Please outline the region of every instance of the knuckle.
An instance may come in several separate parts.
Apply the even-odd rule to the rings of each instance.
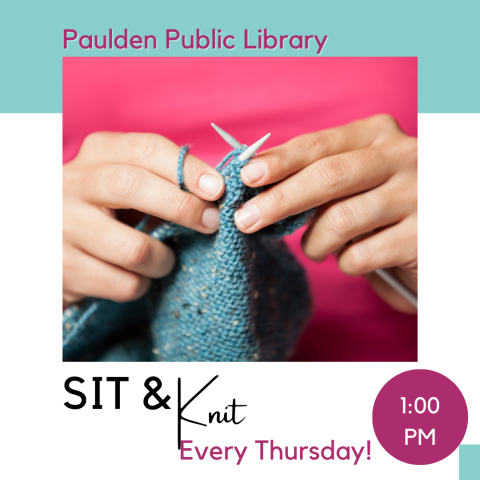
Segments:
[[[355,230],[356,218],[355,214],[351,208],[347,205],[340,204],[336,205],[326,212],[326,216],[325,220],[326,224],[326,228],[332,231],[337,235],[341,237],[349,236],[347,235]]]
[[[125,256],[124,254],[125,264],[125,268],[134,268],[138,267],[144,263],[148,259],[150,255],[151,246],[149,237],[142,235],[137,235],[133,241],[127,246]]]
[[[375,122],[377,124],[381,127],[388,129],[400,129],[399,125],[397,121],[392,115],[383,113],[384,114],[379,114],[374,116],[373,119]]]
[[[298,139],[301,140],[303,147],[314,153],[319,158],[326,156],[330,148],[330,137],[323,132],[316,132],[316,133],[304,135]]]
[[[284,148],[278,150],[282,167],[287,167],[288,168],[291,163],[296,164],[304,162],[305,156],[318,159],[327,156],[330,149],[331,142],[329,136],[322,132],[317,132],[299,136],[294,138],[287,143]]]
[[[269,162],[269,167],[274,167],[271,169],[277,172],[281,172],[290,170],[292,166],[296,161],[296,156],[297,148],[291,148],[291,146],[287,144],[289,146],[281,146],[275,149],[275,155],[274,162]]]
[[[181,223],[186,222],[192,216],[192,212],[196,210],[195,206],[196,207],[193,196],[190,194],[179,191],[179,192],[174,198],[172,207],[173,213],[173,218],[170,220],[178,221]]]
[[[121,303],[135,300],[141,297],[145,292],[145,283],[140,275],[133,274],[125,275],[121,282],[118,283],[116,295],[117,301],[121,302]]]
[[[143,133],[142,134],[136,133],[128,133],[126,138],[127,150],[132,161],[136,163],[140,163],[143,161],[148,160],[155,156],[158,148],[158,144],[159,136],[155,134]]]
[[[127,198],[131,198],[138,189],[140,182],[140,174],[137,169],[126,165],[119,165],[109,171],[106,178],[106,190],[114,197]]]
[[[87,135],[82,143],[82,149],[91,150],[95,150],[104,134],[103,132],[94,132]]]
[[[345,176],[345,169],[343,164],[340,158],[331,158],[326,160],[317,162],[317,167],[316,172],[320,183],[325,185],[331,189],[336,190],[341,184]]]
[[[359,276],[368,273],[373,270],[372,265],[372,254],[369,248],[362,244],[354,244],[344,255],[344,261],[340,268],[345,273],[352,276]]]
[[[274,211],[281,212],[285,211],[289,205],[288,196],[286,192],[278,186],[270,189],[269,194],[270,205],[274,208]]]

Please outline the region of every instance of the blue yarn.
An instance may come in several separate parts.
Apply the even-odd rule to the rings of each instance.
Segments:
[[[234,224],[234,214],[236,209],[265,189],[245,187],[239,173],[247,161],[241,161],[238,156],[246,147],[229,152],[217,168],[225,179],[225,193],[217,202],[220,209],[220,227],[215,234],[205,235],[167,221],[149,234],[168,245],[175,251],[177,259],[174,269],[167,277],[153,281],[150,291],[140,300],[121,304],[105,300],[89,299],[82,304],[71,307],[64,312],[64,360],[139,361],[274,361],[289,359],[310,314],[310,300],[307,282],[303,271],[280,238],[293,232],[307,221],[313,210],[296,215],[249,235],[242,233]],[[183,147],[179,155],[177,176],[180,188],[186,190],[183,174],[183,162],[189,147]],[[136,228],[143,229],[146,224],[145,218]]]
[[[186,155],[189,151],[189,147],[185,145],[181,148],[178,159],[177,168],[177,179],[180,189],[188,192],[184,180],[184,160]]]

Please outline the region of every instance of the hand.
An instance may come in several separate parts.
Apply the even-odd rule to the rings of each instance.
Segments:
[[[340,127],[300,136],[284,144],[261,153],[242,169],[242,181],[252,187],[276,184],[248,202],[235,213],[236,226],[245,233],[251,233],[291,215],[317,207],[317,216],[304,235],[302,243],[305,254],[314,261],[321,262],[331,253],[337,252],[340,270],[352,276],[365,275],[379,295],[394,308],[406,312],[416,311],[409,303],[375,274],[370,273],[377,269],[386,268],[411,290],[417,292],[417,139],[407,136],[391,116],[379,115]]]
[[[153,134],[100,132],[89,135],[84,141],[77,157],[63,168],[63,252],[63,299],[68,303],[90,296],[122,302],[137,299],[147,292],[151,279],[167,275],[173,267],[175,258],[171,249],[157,240],[119,221],[120,209],[132,209],[180,224],[203,233],[212,233],[218,228],[219,215],[217,206],[210,202],[221,197],[225,187],[223,177],[215,170],[188,153],[185,159],[186,186],[191,193],[183,192],[177,185],[177,161],[180,148],[166,138]]]

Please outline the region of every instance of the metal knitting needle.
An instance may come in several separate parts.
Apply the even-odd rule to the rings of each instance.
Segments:
[[[418,301],[417,296],[406,287],[398,280],[394,277],[387,271],[384,269],[379,269],[373,272],[376,274],[401,295],[413,306],[418,309]]]
[[[269,133],[263,137],[259,140],[246,149],[243,153],[240,154],[238,158],[242,161],[250,159],[256,152],[265,142],[271,135],[271,133]]]
[[[411,304],[416,308],[418,308],[418,301],[417,296],[406,287],[398,280],[387,271],[384,269],[379,269],[374,272]],[[263,144],[267,140],[271,134],[270,133],[249,147],[239,156],[239,160],[245,160],[251,157]],[[236,149],[244,146],[232,136],[212,123],[211,125],[230,146]]]
[[[224,131],[224,130],[217,126],[213,123],[211,123],[211,125],[228,144],[235,149],[238,149],[243,147],[243,145],[239,142],[231,135]]]
[[[259,140],[246,149],[239,157],[240,160],[246,160],[252,157],[255,152],[260,148],[271,135],[269,132],[268,134],[263,137]],[[210,124],[228,144],[235,149],[242,148],[243,144],[238,141],[231,135],[213,123]]]

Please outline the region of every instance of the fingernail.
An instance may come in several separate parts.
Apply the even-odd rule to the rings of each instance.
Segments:
[[[219,226],[219,211],[217,208],[209,207],[204,210],[202,217],[202,224],[207,228],[211,230],[217,230]]]
[[[202,192],[211,197],[214,197],[218,195],[223,187],[223,182],[219,177],[212,175],[206,174],[201,176],[199,180],[199,187]]]
[[[266,173],[267,167],[264,161],[258,161],[247,165],[242,169],[242,173],[246,180],[251,183],[255,183],[262,179]]]
[[[260,218],[260,209],[254,204],[244,206],[244,207],[236,211],[235,215],[235,219],[236,223],[244,229],[248,229],[257,223]]]

